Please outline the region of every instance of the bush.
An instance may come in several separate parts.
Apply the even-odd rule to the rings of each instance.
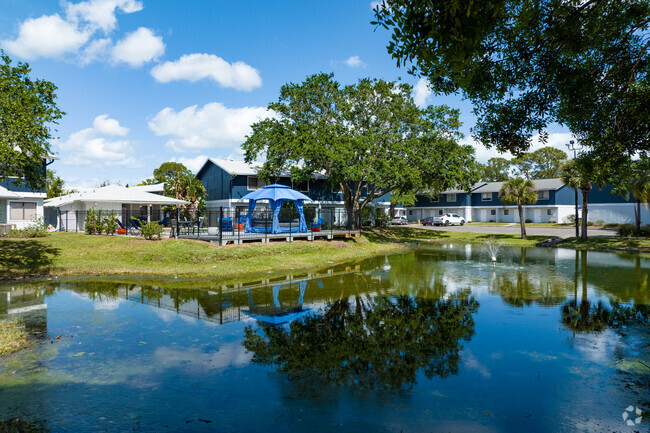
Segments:
[[[388,226],[390,222],[390,218],[388,214],[383,210],[385,209],[376,209],[375,220],[375,225],[378,227],[386,227]]]
[[[606,223],[602,226],[605,228],[618,228],[620,224],[618,223]]]
[[[594,226],[594,222],[592,221],[588,221],[587,224],[587,226]]]
[[[618,228],[618,232],[619,236],[626,237],[628,237],[634,235],[635,231],[635,227],[631,224],[621,224]]]
[[[556,224],[556,221],[554,220],[549,220],[548,223],[552,224]]]
[[[3,235],[4,237],[19,238],[34,238],[45,237],[48,235],[47,228],[42,217],[35,220],[29,225],[21,229],[12,229],[10,232]]]
[[[148,240],[153,240],[156,236],[159,240],[163,232],[163,227],[155,221],[151,221],[141,225],[141,232],[143,237]]]
[[[531,223],[532,223],[532,220],[530,219],[525,219],[525,223],[528,223],[526,224]]]
[[[596,225],[600,226],[604,226],[605,225],[605,221],[601,219],[600,219],[596,221]]]
[[[97,215],[94,209],[90,208],[86,213],[85,224],[85,233],[91,235],[97,233]]]
[[[638,233],[638,236],[646,237],[650,237],[650,224],[648,224],[646,225],[641,227]]]
[[[106,231],[106,226],[105,228],[106,222],[106,217],[102,217],[101,212],[100,210],[96,217],[95,230],[96,234],[100,235],[101,234]]]
[[[118,225],[118,219],[115,212],[113,210],[109,215],[109,216],[105,218],[102,225],[103,225],[105,233],[110,235],[114,235],[117,229]]]

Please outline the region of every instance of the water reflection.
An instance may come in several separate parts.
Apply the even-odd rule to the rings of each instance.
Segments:
[[[265,326],[258,332],[251,327],[247,327],[244,346],[254,354],[253,361],[261,364],[277,366],[282,371],[297,374],[314,374],[323,381],[371,389],[377,386],[386,386],[394,388],[408,387],[415,383],[418,370],[422,369],[427,378],[444,377],[458,373],[462,341],[469,341],[474,333],[474,322],[472,316],[480,306],[467,290],[446,299],[416,298],[402,295],[393,297],[357,295],[328,304],[322,314],[293,322],[289,328]]]
[[[478,248],[451,245],[421,248],[309,274],[276,277],[248,283],[127,281],[110,279],[24,283],[0,287],[0,316],[22,317],[41,338],[33,347],[0,360],[0,430],[9,428],[11,419],[38,420],[33,426],[54,431],[144,431],[196,431],[202,428],[223,431],[325,431],[359,425],[358,431],[396,430],[415,431],[461,431],[482,428],[494,431],[530,431],[543,424],[549,431],[620,430],[620,411],[631,404],[650,412],[650,326],[649,260],[640,256],[544,249],[502,249],[495,267]],[[197,419],[212,420],[212,425],[199,424]]]

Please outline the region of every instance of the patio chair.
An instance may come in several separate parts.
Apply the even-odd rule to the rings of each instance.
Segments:
[[[233,230],[232,217],[228,217],[226,218],[222,218],[221,223],[221,231],[224,232],[232,231]]]
[[[170,220],[170,218],[171,217],[167,216],[162,219],[163,220],[158,221],[159,224],[164,227],[167,225]]]
[[[142,222],[139,218],[135,217],[131,217],[131,225],[129,229],[130,234],[137,234],[141,233],[141,228]]]
[[[316,223],[311,223],[311,230],[314,231],[320,231],[321,229],[322,224],[324,220],[324,217],[319,217],[319,218]]]

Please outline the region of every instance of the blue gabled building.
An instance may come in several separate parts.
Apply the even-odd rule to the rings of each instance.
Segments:
[[[23,228],[31,224],[38,219],[43,217],[43,202],[46,197],[46,190],[45,186],[39,189],[32,189],[24,183],[19,185],[16,178],[9,177],[8,179],[0,183],[0,223],[7,224],[12,227],[19,228]],[[41,172],[45,178],[47,166],[57,159],[56,157],[49,156],[42,160]]]
[[[206,206],[209,211],[215,211],[221,208],[235,208],[243,211],[247,209],[247,201],[239,201],[244,196],[252,191],[265,187],[264,182],[257,176],[258,170],[262,163],[253,163],[249,164],[241,160],[208,158],[196,175],[206,189]],[[317,176],[305,182],[292,182],[289,172],[285,172],[279,176],[275,183],[286,185],[307,195],[314,200],[311,204],[321,209],[345,209],[341,191],[333,191],[325,176]],[[374,205],[381,208],[390,208],[390,193],[374,200]],[[262,202],[258,206],[266,205]],[[406,211],[402,210],[402,215]]]

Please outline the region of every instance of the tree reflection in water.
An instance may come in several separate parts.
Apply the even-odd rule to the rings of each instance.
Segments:
[[[261,326],[257,332],[251,326],[247,327],[244,346],[254,354],[253,361],[265,365],[272,365],[294,376],[312,375],[327,382],[369,389],[377,387],[399,388],[412,386],[416,381],[416,373],[422,368],[427,378],[444,377],[458,373],[462,341],[469,341],[474,333],[473,315],[480,305],[467,290],[443,299],[426,299],[400,295],[392,297],[359,295],[329,303],[323,315],[313,315],[291,323],[290,327]]]

